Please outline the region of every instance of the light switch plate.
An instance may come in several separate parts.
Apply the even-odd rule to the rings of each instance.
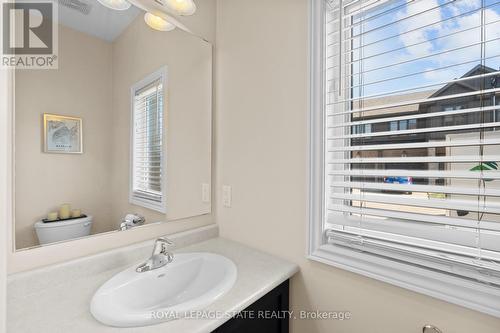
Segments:
[[[210,199],[211,197],[210,184],[206,183],[202,183],[202,202],[205,203],[210,203],[211,199]]]
[[[231,186],[225,185],[223,185],[222,192],[222,198],[223,206],[229,208],[231,207],[232,201],[232,190]]]

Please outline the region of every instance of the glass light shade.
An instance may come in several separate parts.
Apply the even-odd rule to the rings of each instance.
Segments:
[[[98,0],[99,2],[100,3],[106,7],[115,10],[126,10],[130,8],[131,7],[131,3],[130,3],[126,0]]]
[[[192,15],[195,13],[196,9],[196,5],[193,0],[166,0],[166,4],[170,9],[174,11],[180,15]]]
[[[155,30],[162,31],[170,31],[176,28],[175,27],[175,26],[164,19],[148,12],[144,14],[144,19],[148,26]]]

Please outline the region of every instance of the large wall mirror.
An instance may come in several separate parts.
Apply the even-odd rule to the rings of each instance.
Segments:
[[[211,150],[212,44],[181,29],[161,32],[150,27],[168,30],[173,26],[162,26],[157,17],[145,17],[145,12],[135,6],[122,10],[113,10],[96,1],[58,1],[58,69],[19,69],[15,71],[15,250],[23,249],[86,237],[105,232],[119,232],[152,223],[165,222],[211,213]]]

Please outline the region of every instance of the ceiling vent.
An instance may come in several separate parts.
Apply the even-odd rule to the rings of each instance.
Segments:
[[[85,15],[87,15],[90,13],[92,6],[85,2],[78,0],[58,0],[59,5],[61,5],[71,9],[79,12]]]

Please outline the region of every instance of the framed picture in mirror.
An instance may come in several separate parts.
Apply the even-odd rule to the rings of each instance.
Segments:
[[[56,153],[79,154],[83,154],[83,143],[82,122],[82,118],[50,114],[44,114],[43,117],[44,143],[44,153]]]

